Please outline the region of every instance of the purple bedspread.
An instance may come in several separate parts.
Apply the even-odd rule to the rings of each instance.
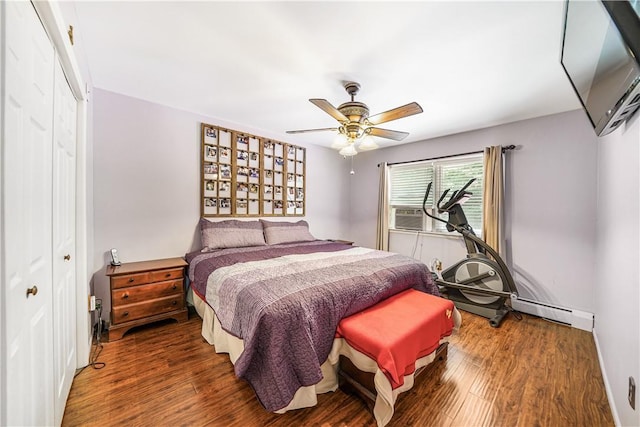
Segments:
[[[219,250],[214,252],[191,254],[187,256],[191,286],[214,310],[223,328],[231,334],[243,339],[244,350],[235,363],[235,375],[248,381],[264,407],[271,412],[287,407],[299,387],[317,384],[322,378],[320,366],[328,357],[339,321],[405,289],[412,288],[439,295],[427,266],[411,258],[397,254],[324,241]]]

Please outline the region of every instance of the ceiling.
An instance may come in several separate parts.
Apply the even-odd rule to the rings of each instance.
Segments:
[[[236,130],[255,129],[272,138],[298,144],[332,145],[333,133],[325,132],[288,135],[285,130],[332,127],[338,122],[307,100],[311,98],[324,98],[335,106],[350,100],[341,83],[349,79],[362,84],[356,100],[367,104],[372,115],[415,101],[422,106],[424,113],[383,124],[384,128],[410,132],[405,143],[576,109],[581,107],[559,63],[563,1],[430,2],[312,2],[270,1],[198,2],[176,1],[148,2],[76,1],[77,38],[81,38],[94,87],[100,88],[237,124]],[[381,147],[399,143],[375,138]]]

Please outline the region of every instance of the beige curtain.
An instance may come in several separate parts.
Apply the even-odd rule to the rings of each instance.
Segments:
[[[376,249],[381,250],[388,251],[389,247],[389,232],[388,219],[389,215],[388,188],[388,166],[386,162],[384,162],[379,165],[380,173],[379,184],[378,207],[377,232],[376,235]]]
[[[502,229],[502,215],[504,194],[503,187],[503,173],[502,150],[501,146],[485,147],[484,154],[484,174],[483,193],[484,197],[483,220],[483,237],[486,243],[492,247],[496,252],[501,253]]]

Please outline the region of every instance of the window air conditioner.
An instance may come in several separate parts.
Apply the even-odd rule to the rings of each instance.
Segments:
[[[423,230],[423,225],[424,217],[423,213],[421,209],[413,208],[395,208],[394,217],[394,223],[395,229],[412,230],[419,231]]]

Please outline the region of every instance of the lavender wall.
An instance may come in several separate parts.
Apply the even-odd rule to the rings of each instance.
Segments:
[[[95,294],[105,302],[103,313],[109,314],[108,282],[104,274],[110,247],[118,248],[121,260],[129,262],[180,256],[199,247],[197,228],[200,209],[200,123],[205,122],[274,139],[280,138],[252,128],[163,106],[97,89],[93,91],[94,169],[93,205],[94,209],[94,253],[93,266]],[[334,150],[307,145],[306,217],[312,233],[318,238],[346,238],[348,233],[348,165]]]
[[[349,161],[344,161],[332,150],[307,145],[307,217],[313,233],[320,238],[348,238],[363,246],[374,247],[377,209],[378,163],[403,161],[479,150],[488,145],[519,145],[506,156],[506,257],[512,267],[522,296],[571,308],[594,312],[601,362],[616,419],[623,425],[639,425],[638,412],[632,411],[626,402],[626,380],[631,375],[640,383],[639,341],[638,228],[638,178],[640,131],[637,119],[628,129],[598,141],[582,111],[574,111],[360,154],[354,158],[355,175],[349,175]],[[199,122],[205,122],[277,139],[261,131],[96,89],[93,94],[93,168],[94,254],[93,265],[95,294],[105,300],[105,319],[109,312],[108,283],[104,275],[110,247],[117,247],[124,262],[178,256],[199,246],[196,227],[199,215]],[[390,250],[414,256],[429,264],[436,256],[447,264],[464,256],[464,248],[458,238],[393,232]],[[619,218],[622,211],[628,220],[622,227],[611,219]]]
[[[384,161],[398,162],[480,150],[489,145],[517,145],[518,149],[506,154],[505,230],[506,244],[506,257],[512,268],[521,296],[566,307],[594,312],[593,289],[594,283],[596,204],[596,138],[583,111],[574,111],[509,124],[356,155],[356,175],[352,178],[351,201],[351,239],[364,246],[372,246],[375,242],[377,206],[377,164]],[[461,239],[411,233],[391,233],[390,250],[414,256],[428,264],[437,257],[447,265],[464,257],[465,251]]]
[[[636,410],[632,409],[627,400],[628,377],[633,375],[637,386],[640,386],[640,271],[638,266],[640,262],[639,196],[640,180],[640,117],[636,116],[624,129],[620,129],[608,136],[601,138],[598,144],[597,192],[598,200],[596,233],[597,237],[597,260],[595,294],[595,334],[608,391],[617,425],[630,426],[640,426],[640,391],[636,391]]]

